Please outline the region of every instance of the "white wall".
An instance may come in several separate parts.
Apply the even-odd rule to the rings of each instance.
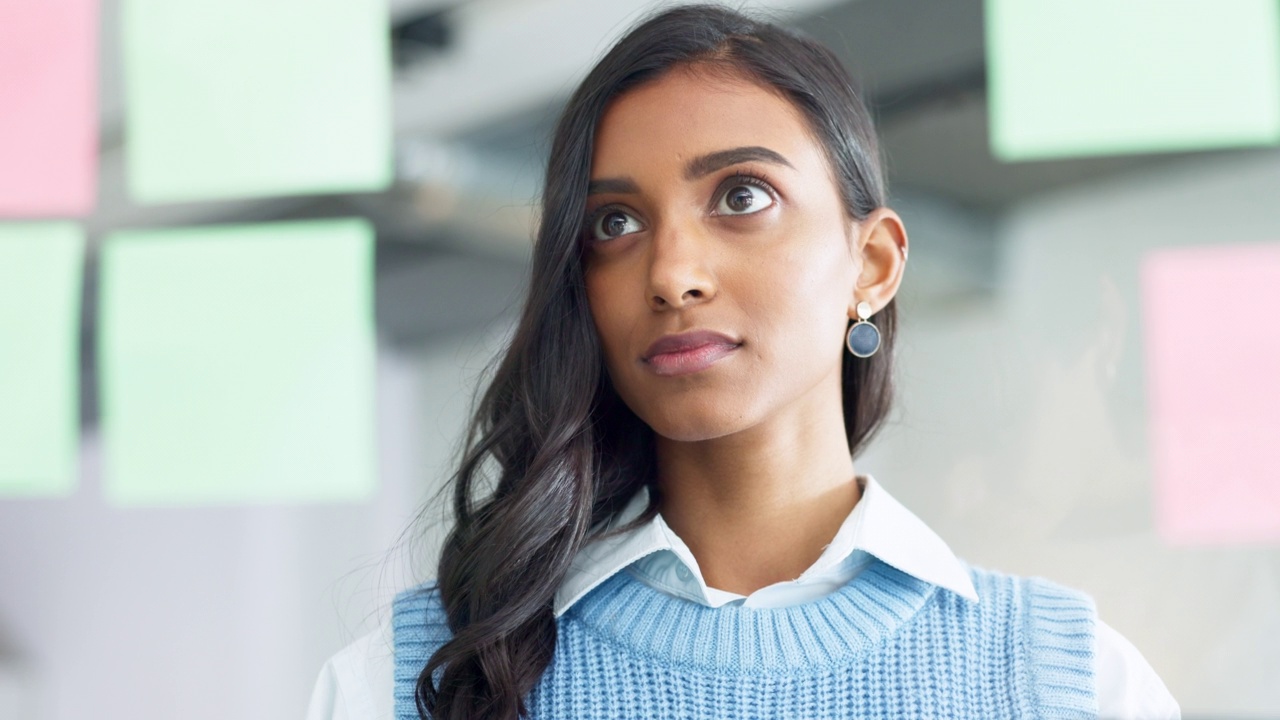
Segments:
[[[1019,574],[1041,575],[1093,593],[1103,619],[1129,638],[1153,665],[1188,716],[1280,717],[1280,546],[1166,547],[1154,532],[1152,480],[1146,449],[1146,416],[1138,271],[1141,254],[1156,247],[1280,241],[1280,152],[1270,151],[1198,159],[1041,197],[1014,209],[999,224],[1000,291],[988,301],[941,306],[918,303],[905,309],[897,422],[861,463],[971,562]],[[1255,314],[1259,323],[1273,323],[1280,308],[1223,308],[1223,312]],[[905,306],[920,292],[907,280],[902,288]],[[1215,303],[1188,287],[1187,303]],[[1196,336],[1212,340],[1212,327]]]

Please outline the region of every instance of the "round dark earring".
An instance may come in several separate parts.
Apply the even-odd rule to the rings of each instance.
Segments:
[[[880,346],[881,336],[877,326],[867,321],[872,313],[870,305],[867,301],[860,301],[856,308],[859,319],[849,330],[846,341],[847,348],[856,357],[865,358],[874,355]]]

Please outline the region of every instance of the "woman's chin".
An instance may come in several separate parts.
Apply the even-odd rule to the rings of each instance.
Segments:
[[[647,424],[661,437],[674,442],[698,442],[712,440],[733,434],[747,428],[750,424],[742,414],[729,415],[722,408],[704,413],[663,413],[661,417],[646,419]]]

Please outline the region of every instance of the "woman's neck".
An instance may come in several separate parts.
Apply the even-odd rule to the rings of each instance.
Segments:
[[[821,409],[810,408],[777,415],[742,432],[701,442],[677,442],[657,437],[658,482],[661,492],[661,511],[667,524],[689,546],[709,587],[745,595],[775,583],[795,579],[816,561],[861,497],[848,447],[840,407],[825,401]]]

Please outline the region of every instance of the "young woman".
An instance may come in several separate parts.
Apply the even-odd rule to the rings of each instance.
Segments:
[[[871,718],[1178,717],[1178,706],[1137,650],[1098,619],[1090,596],[1043,579],[1015,577],[969,565],[853,462],[891,409],[896,292],[907,266],[908,234],[887,201],[873,125],[836,57],[814,41],[718,6],[668,9],[637,26],[600,61],[573,95],[554,134],[528,297],[517,330],[477,411],[463,461],[453,481],[455,525],[447,539],[435,580],[397,596],[392,624],[341,652],[325,667],[313,699],[311,719],[866,717]]]

